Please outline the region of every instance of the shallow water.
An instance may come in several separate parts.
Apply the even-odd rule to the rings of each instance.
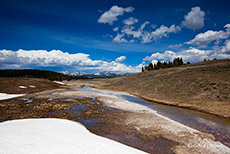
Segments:
[[[34,101],[28,98],[19,98],[24,101],[26,102],[24,103],[30,103]]]
[[[77,120],[84,125],[86,127],[88,127],[96,124],[97,123],[101,122],[100,121],[95,119],[84,119],[80,120]]]
[[[148,102],[129,95],[116,93],[114,92],[110,92],[94,89],[87,86],[82,87],[84,88],[77,88],[77,90],[92,92],[108,95],[116,96],[125,100],[127,100],[131,102],[140,104],[152,109],[158,113],[173,120],[177,121],[185,125],[200,131],[206,133],[212,134],[218,140],[229,147],[230,147],[230,120],[214,116],[196,111],[194,111],[182,108],[166,105],[164,105],[153,103]]]

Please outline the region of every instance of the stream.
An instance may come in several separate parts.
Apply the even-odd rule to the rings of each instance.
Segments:
[[[135,103],[145,106],[155,111],[159,114],[190,127],[200,131],[206,133],[212,134],[215,138],[227,146],[230,147],[230,120],[214,116],[204,113],[187,109],[172,106],[159,104],[155,103],[151,103],[137,98],[129,95],[117,93],[115,92],[109,92],[92,88],[88,86],[84,86],[84,87],[75,89],[77,90],[91,92],[115,96],[122,99]]]

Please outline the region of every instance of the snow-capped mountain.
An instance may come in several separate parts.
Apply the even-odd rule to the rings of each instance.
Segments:
[[[63,72],[58,72],[63,74],[65,75],[68,75],[69,72],[67,71],[61,71]]]
[[[60,72],[60,73],[67,75],[74,76],[82,76],[97,77],[111,77],[122,76],[132,74],[130,73],[115,72],[109,71],[98,72],[93,74],[89,74],[82,72],[77,71],[73,72],[64,71]]]
[[[65,75],[74,76],[86,76],[89,75],[83,72],[75,71],[73,71],[75,72],[61,71],[63,72],[59,72]]]
[[[95,76],[104,76],[108,77],[119,76],[129,75],[131,73],[114,72],[110,71],[105,71],[103,72],[99,72],[92,74]]]

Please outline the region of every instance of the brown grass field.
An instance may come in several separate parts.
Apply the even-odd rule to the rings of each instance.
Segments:
[[[230,118],[230,59],[224,60],[216,60],[206,61],[198,63],[172,68],[157,70],[135,74],[106,80],[102,80],[100,88],[116,90],[128,92],[146,100],[171,105],[183,107],[192,109],[220,116]]]
[[[58,84],[46,79],[30,78],[10,78],[0,77],[0,93],[17,94],[25,94],[37,92],[47,90],[56,89],[60,87]],[[21,88],[18,86],[24,86],[28,88]],[[34,87],[29,87],[31,86],[36,86]]]

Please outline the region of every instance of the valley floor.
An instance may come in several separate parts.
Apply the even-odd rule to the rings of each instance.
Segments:
[[[0,119],[2,122],[17,119],[40,118],[56,118],[67,119],[79,122],[86,126],[89,131],[101,136],[103,136],[149,153],[169,154],[170,153],[217,153],[230,154],[230,148],[216,140],[216,138],[209,134],[203,133],[165,117],[144,106],[127,101],[117,97],[93,92],[81,91],[78,88],[89,83],[75,82],[67,82],[65,88],[58,89],[35,93],[12,99],[0,101]]]

